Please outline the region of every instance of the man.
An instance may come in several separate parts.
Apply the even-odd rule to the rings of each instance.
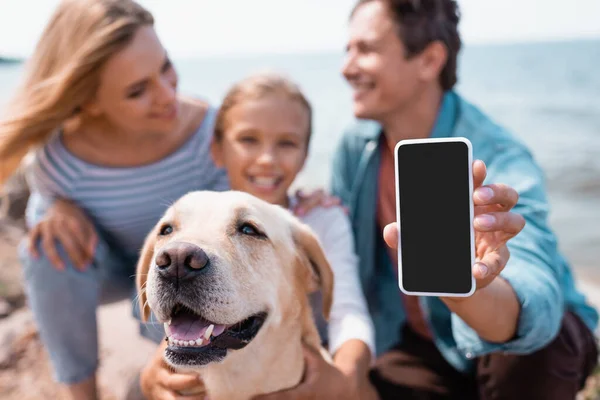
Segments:
[[[371,373],[371,380],[382,399],[573,399],[596,363],[597,349],[593,333],[598,321],[597,313],[576,289],[569,267],[557,249],[556,238],[548,226],[547,213],[548,209],[542,173],[527,149],[520,142],[453,91],[461,41],[457,30],[458,6],[454,0],[359,0],[350,18],[350,34],[343,74],[353,88],[353,112],[360,121],[345,133],[335,158],[332,181],[333,191],[350,209],[358,254],[361,259],[361,278],[376,328],[378,360]],[[477,255],[482,261],[473,268],[478,288],[474,296],[461,300],[405,296],[398,290],[397,271],[393,148],[399,140],[443,136],[463,136],[472,142],[475,159],[483,160],[474,164],[475,206],[480,214],[475,220]],[[444,207],[444,193],[440,193],[440,207]]]

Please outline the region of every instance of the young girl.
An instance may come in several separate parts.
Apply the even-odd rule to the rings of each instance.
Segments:
[[[261,199],[286,208],[293,208],[296,200],[288,194],[289,188],[306,161],[311,133],[311,106],[297,86],[280,76],[273,74],[258,74],[250,77],[236,84],[227,94],[216,117],[214,134],[211,151],[216,164],[226,169],[231,189],[247,192]],[[374,331],[358,277],[358,260],[355,254],[350,224],[343,210],[339,207],[317,208],[301,218],[303,222],[310,226],[320,239],[335,275],[334,300],[326,335],[323,329],[323,320],[316,316],[322,335],[328,337],[328,346],[334,360],[335,366],[342,373],[337,376],[347,381],[329,381],[324,388],[312,383],[312,388],[319,398],[355,398],[360,391],[359,384],[365,389],[368,369],[374,350]],[[307,390],[314,377],[306,376],[302,387],[291,390]],[[322,368],[327,368],[326,363],[321,363]],[[327,371],[319,371],[320,376]]]

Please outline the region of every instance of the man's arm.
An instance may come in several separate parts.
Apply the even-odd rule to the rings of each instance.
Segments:
[[[497,277],[490,285],[476,292],[467,301],[457,300],[450,298],[443,299],[445,303],[452,312],[477,333],[482,339],[492,343],[505,343],[514,338],[517,330],[520,311],[519,300],[511,285],[501,277]]]
[[[541,348],[552,340],[560,327],[563,311],[563,299],[559,284],[559,277],[564,266],[558,252],[556,240],[548,225],[548,209],[542,173],[527,151],[517,148],[498,155],[488,170],[487,182],[507,184],[519,193],[519,201],[512,211],[523,216],[526,223],[522,231],[508,242],[511,257],[499,278],[468,305],[451,306],[454,312],[452,318],[453,333],[458,346],[464,353],[474,356],[495,351],[518,353],[529,353]]]

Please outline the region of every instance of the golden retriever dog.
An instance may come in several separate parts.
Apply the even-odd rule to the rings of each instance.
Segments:
[[[165,354],[166,362],[179,371],[195,371],[201,375],[211,400],[241,400],[295,386],[300,382],[304,371],[303,343],[318,351],[331,363],[322,345],[315,325],[307,294],[321,288],[323,296],[323,315],[327,320],[332,301],[333,273],[315,234],[284,208],[267,203],[246,193],[197,191],[183,196],[170,207],[146,239],[137,268],[137,284],[143,316],[146,321],[152,312],[159,321],[164,323],[168,345]]]

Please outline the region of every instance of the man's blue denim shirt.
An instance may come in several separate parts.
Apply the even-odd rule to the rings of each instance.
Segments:
[[[546,196],[544,176],[528,149],[512,135],[454,92],[450,91],[445,94],[431,137],[466,137],[472,142],[474,159],[483,160],[487,167],[486,183],[504,183],[518,191],[520,198],[513,211],[525,216],[526,225],[522,232],[509,241],[510,260],[500,275],[512,285],[520,301],[521,309],[516,338],[504,344],[489,343],[479,337],[471,328],[455,315],[436,297],[421,298],[421,304],[434,336],[435,343],[444,356],[456,369],[467,372],[474,366],[473,359],[487,353],[498,352],[517,354],[528,354],[547,345],[557,334],[565,311],[570,310],[579,316],[591,330],[595,331],[599,315],[576,288],[570,267],[558,250],[557,240],[548,223],[549,206]],[[363,119],[346,131],[336,152],[333,168],[332,191],[349,207],[355,239],[356,250],[360,258],[360,277],[375,325],[377,353],[380,354],[401,340],[401,327],[406,319],[395,273],[376,222],[376,209],[379,159],[379,138],[382,133],[381,125]]]

